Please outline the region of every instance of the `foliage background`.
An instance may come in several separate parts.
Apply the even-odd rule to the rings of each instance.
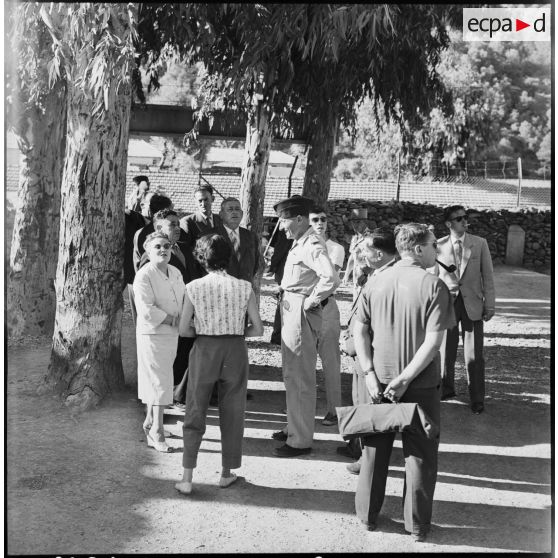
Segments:
[[[402,127],[391,118],[386,118],[382,104],[373,98],[362,99],[357,110],[356,125],[353,134],[341,128],[335,153],[332,177],[338,179],[371,179],[388,180],[397,178],[399,151],[402,176],[413,177],[465,173],[470,176],[501,176],[502,164],[507,163],[512,174],[516,159],[521,156],[524,176],[546,178],[550,176],[551,148],[551,54],[548,43],[462,42],[460,31],[451,31],[451,45],[441,56],[439,71],[446,86],[452,92],[454,115],[447,117],[440,108],[435,108],[420,122],[418,131],[411,132],[408,123]],[[176,60],[163,68],[159,89],[151,89],[146,96],[148,103],[172,104],[196,108],[204,70],[201,64],[189,67]],[[183,150],[180,139],[172,141],[176,150]],[[144,71],[143,81],[146,92],[149,81]],[[380,109],[375,115],[374,104]]]

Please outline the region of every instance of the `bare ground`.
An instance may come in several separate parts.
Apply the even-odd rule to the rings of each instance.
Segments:
[[[311,456],[288,460],[271,457],[271,449],[277,445],[269,436],[283,424],[284,392],[281,376],[279,348],[268,343],[273,315],[272,282],[265,281],[261,303],[266,329],[263,339],[249,340],[251,368],[249,389],[253,396],[247,407],[243,468],[238,470],[241,480],[228,489],[219,489],[220,439],[216,409],[211,408],[191,497],[181,496],[172,487],[181,472],[182,444],[179,412],[166,411],[166,428],[177,435],[169,440],[176,452],[162,455],[146,447],[141,427],[143,411],[135,395],[135,343],[129,313],[125,313],[123,328],[123,361],[130,390],[111,396],[97,410],[74,417],[56,397],[36,396],[35,389],[49,362],[49,339],[31,338],[9,345],[7,384],[7,538],[9,554],[348,552],[489,552],[509,551],[550,552],[551,544],[550,277],[519,268],[497,267],[497,315],[486,327],[487,397],[485,414],[475,416],[469,411],[463,365],[457,368],[458,399],[442,404],[442,433],[432,532],[426,544],[413,543],[403,529],[401,502],[404,466],[399,439],[393,454],[383,512],[376,533],[362,530],[354,514],[354,492],[357,478],[346,472],[347,461],[334,452],[342,440],[334,427],[323,427],[319,421],[325,411],[323,376],[318,364],[318,403],[315,442]],[[345,403],[350,404],[350,365],[344,356],[342,378]],[[351,304],[348,291],[340,291],[342,324]]]

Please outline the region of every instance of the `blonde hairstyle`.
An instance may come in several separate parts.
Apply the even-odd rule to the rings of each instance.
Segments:
[[[401,254],[403,252],[410,252],[418,245],[424,244],[428,238],[432,234],[427,225],[418,223],[405,223],[407,224],[398,225],[395,229],[396,250]]]
[[[143,244],[144,251],[145,249],[146,251],[150,243],[158,239],[159,238],[166,240],[170,243],[171,242],[167,234],[163,233],[159,231],[155,231],[147,236]]]

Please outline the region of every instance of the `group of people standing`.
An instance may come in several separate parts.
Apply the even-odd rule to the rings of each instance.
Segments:
[[[455,397],[454,372],[460,328],[464,344],[464,351],[472,413],[478,415],[484,411],[483,323],[494,316],[495,298],[492,262],[486,241],[467,232],[467,215],[463,206],[450,206],[444,211],[444,221],[450,233],[438,241],[429,226],[416,223],[399,224],[394,230],[382,228],[363,234],[354,247],[355,266],[366,276],[351,309],[345,351],[354,359],[353,404],[358,405],[401,402],[418,403],[439,432],[440,422],[440,401]],[[429,439],[416,432],[402,432],[405,473],[403,504],[405,529],[418,541],[425,541],[431,526],[433,496],[436,482],[439,438]],[[359,476],[355,499],[356,514],[368,530],[375,530],[385,494],[389,463],[395,435],[392,431],[360,437],[359,444],[349,444],[338,449],[339,453],[360,459],[346,468]]]
[[[163,426],[164,407],[172,405],[185,411],[184,426],[183,480],[175,486],[181,493],[190,493],[192,486],[192,475],[205,428],[206,414],[213,392],[219,409],[222,438],[223,469],[219,485],[225,488],[237,479],[231,470],[240,466],[248,373],[248,357],[244,337],[264,334],[251,282],[262,263],[258,240],[254,234],[240,226],[243,214],[239,201],[235,198],[224,198],[219,215],[212,212],[214,197],[211,187],[200,186],[193,194],[198,211],[181,219],[173,209],[171,200],[158,194],[149,195],[149,185],[138,189],[145,197],[139,205],[152,221],[137,230],[129,229],[132,269],[126,279],[132,278],[131,303],[136,313],[136,334],[138,361],[138,397],[147,406],[143,427],[148,445],[161,452],[170,452]],[[127,223],[136,218],[130,202],[127,211]]]
[[[222,470],[219,485],[226,488],[237,479],[231,470],[240,467],[248,373],[248,358],[244,337],[264,334],[251,282],[262,263],[258,240],[253,233],[239,226],[243,215],[239,201],[231,197],[222,201],[220,215],[212,214],[213,191],[201,186],[194,194],[199,210],[181,220],[170,207],[153,213],[152,231],[135,233],[133,296],[137,311],[138,395],[147,406],[144,428],[148,444],[160,451],[167,451],[162,420],[164,406],[173,403],[173,384],[185,383],[183,478],[174,486],[182,493],[189,495],[212,393],[217,385],[222,447]],[[483,323],[494,315],[494,288],[491,259],[485,239],[466,233],[467,214],[462,206],[447,208],[444,218],[450,234],[438,241],[428,225],[409,223],[365,232],[350,248],[355,270],[360,270],[344,346],[354,363],[353,405],[406,402],[417,403],[439,427],[441,400],[455,397],[454,372],[459,330],[461,325],[472,412],[479,415],[484,409]],[[317,355],[321,357],[326,384],[327,412],[322,424],[337,425],[336,408],[341,406],[340,351],[340,316],[335,297],[345,256],[343,246],[327,238],[327,215],[324,209],[303,196],[293,196],[274,205],[280,229],[288,244],[281,267],[278,312],[281,322],[274,327],[275,342],[280,338],[287,421],[285,427],[271,436],[283,444],[272,450],[275,457],[290,458],[310,453],[315,429]],[[418,542],[425,539],[430,528],[439,439],[430,440],[411,432],[402,434],[406,468],[404,499],[405,528]],[[360,443],[337,449],[361,458],[348,469],[359,476],[355,500],[357,515],[369,530],[375,529],[383,502],[394,433],[388,432],[361,437]]]

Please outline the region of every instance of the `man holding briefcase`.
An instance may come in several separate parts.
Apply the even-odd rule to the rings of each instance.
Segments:
[[[454,325],[455,321],[450,293],[443,281],[425,270],[435,264],[437,249],[436,238],[425,225],[410,223],[395,228],[396,247],[402,259],[391,267],[369,280],[363,290],[357,310],[353,332],[356,352],[361,367],[366,376],[366,384],[374,405],[383,401],[418,403],[437,427],[440,416],[440,363],[439,350],[445,330]],[[434,490],[437,476],[438,439],[431,440],[412,432],[402,432],[402,439],[405,462],[404,513],[405,528],[418,543],[424,541],[430,528]],[[380,433],[363,438],[363,456],[355,499],[357,515],[370,531],[375,529],[384,498],[390,457],[395,437],[395,433]]]

